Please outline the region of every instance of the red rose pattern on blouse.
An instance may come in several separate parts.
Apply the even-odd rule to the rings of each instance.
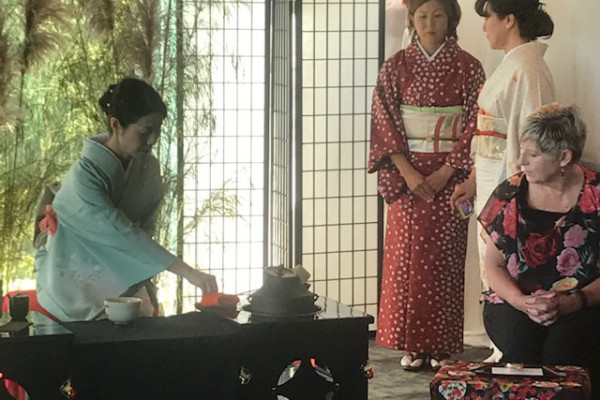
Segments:
[[[521,173],[514,175],[498,186],[479,215],[478,219],[504,257],[508,271],[522,291],[527,294],[539,289],[550,290],[554,283],[566,277],[572,277],[578,280],[578,287],[582,288],[600,276],[597,265],[600,248],[600,181],[598,173],[582,167],[585,179],[580,195],[574,207],[557,221],[553,226],[544,226],[543,221],[530,220],[524,216],[522,199],[526,199],[528,184],[525,176]],[[488,300],[495,304],[503,301],[494,293]]]

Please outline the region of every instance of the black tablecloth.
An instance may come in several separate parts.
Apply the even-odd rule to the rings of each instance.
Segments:
[[[63,325],[74,334],[74,344],[84,344],[146,341],[179,339],[211,337],[235,334],[239,328],[238,324],[232,321],[209,313],[197,312],[190,313],[168,317],[152,317],[140,318],[127,325],[117,325],[108,320],[63,323]]]
[[[114,325],[111,321],[77,322],[64,324],[74,335],[73,385],[79,394],[78,399],[126,400],[145,399],[235,399],[239,376],[239,325],[222,317],[208,313],[195,312],[166,318],[141,318],[126,326]]]

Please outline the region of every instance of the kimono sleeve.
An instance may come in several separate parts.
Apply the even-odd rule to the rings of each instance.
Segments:
[[[368,163],[368,170],[371,174],[381,168],[382,164],[391,164],[388,155],[401,153],[408,154],[408,148],[403,126],[400,107],[401,101],[401,93],[399,89],[401,71],[399,71],[403,66],[404,51],[400,51],[383,64],[380,70],[376,86],[373,93],[371,119],[370,146],[370,153]]]
[[[524,65],[521,69],[517,70],[512,77],[504,104],[501,104],[507,125],[507,142],[506,153],[508,170],[506,174],[510,175],[518,172],[517,164],[517,160],[519,156],[519,145],[527,117],[538,109],[542,105],[550,103],[554,100],[554,93],[553,84],[537,65]]]
[[[108,181],[101,176],[101,172],[94,169],[92,165],[88,165],[82,160],[74,169],[57,195],[54,206],[59,222],[59,228],[67,229],[72,239],[94,260],[120,277],[123,283],[134,284],[155,275],[169,267],[176,257],[151,239],[149,235],[130,221],[124,213],[115,206],[109,197],[106,185]]]
[[[156,230],[156,222],[158,215],[160,209],[161,201],[157,201],[153,207],[151,211],[149,211],[146,215],[142,216],[142,222],[140,226],[143,231],[147,233],[151,237],[155,236]]]
[[[160,163],[152,154],[148,154],[132,161],[138,161],[129,166],[126,174],[125,187],[124,193],[118,203],[117,207],[123,211],[134,223],[139,226],[152,238],[155,234],[158,215],[165,193],[165,188],[160,169]]]
[[[452,150],[446,158],[446,164],[456,169],[471,170],[473,163],[470,148],[472,138],[476,131],[477,123],[477,114],[479,109],[477,103],[479,93],[485,81],[485,73],[479,61],[470,55],[466,54],[462,61],[465,65],[465,82],[463,86],[463,102],[462,129],[462,133],[457,143],[453,146]]]

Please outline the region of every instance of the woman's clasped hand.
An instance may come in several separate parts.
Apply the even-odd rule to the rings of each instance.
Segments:
[[[525,296],[520,307],[516,307],[527,314],[531,320],[544,326],[549,326],[556,322],[562,316],[574,312],[581,308],[581,300],[576,296],[559,293],[552,291],[548,291],[539,289],[533,293]]]

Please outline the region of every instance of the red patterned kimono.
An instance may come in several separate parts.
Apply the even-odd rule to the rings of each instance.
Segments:
[[[481,64],[457,45],[454,39],[448,39],[434,57],[427,57],[416,41],[387,60],[380,69],[377,85],[373,96],[369,172],[379,171],[378,190],[389,205],[388,209],[377,342],[385,347],[415,352],[455,354],[463,351],[464,273],[468,222],[461,219],[457,212],[450,209],[449,199],[455,185],[466,178],[471,167],[470,142],[476,126],[477,96],[485,78]],[[432,138],[420,141],[431,149],[424,151],[412,145],[415,137],[411,132],[411,145],[407,137],[407,108],[430,110],[450,108],[457,105],[460,124],[454,123],[454,139],[437,143],[438,129],[443,120],[437,123]],[[445,164],[454,167],[456,171],[432,202],[427,202],[412,194],[389,156],[395,153],[403,153],[415,169],[426,177]],[[444,151],[440,151],[440,143],[445,145]]]

